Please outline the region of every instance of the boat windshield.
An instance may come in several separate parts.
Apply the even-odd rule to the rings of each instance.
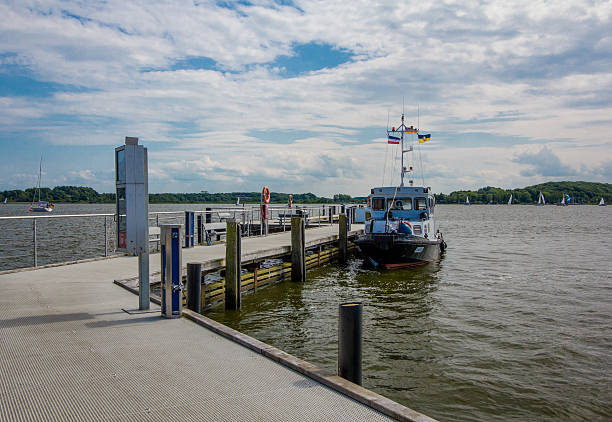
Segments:
[[[418,210],[426,210],[427,208],[427,199],[425,198],[415,198],[415,209]]]
[[[401,198],[396,198],[392,209],[397,210],[412,210],[412,198],[408,197],[399,197]]]
[[[385,204],[385,198],[383,197],[375,197],[373,198],[372,199],[372,209],[375,210],[384,210],[386,209]]]

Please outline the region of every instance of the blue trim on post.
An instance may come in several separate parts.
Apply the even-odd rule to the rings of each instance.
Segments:
[[[166,284],[167,282],[165,274],[166,274],[166,245],[161,245],[162,268],[161,269],[161,314],[163,315],[167,315],[166,304]]]
[[[180,238],[179,228],[172,228],[171,242],[172,248],[172,288],[172,316],[176,317],[180,316],[180,311],[179,309],[182,290],[179,288],[177,290],[176,286],[181,286],[179,262],[179,255],[181,246],[179,242]]]

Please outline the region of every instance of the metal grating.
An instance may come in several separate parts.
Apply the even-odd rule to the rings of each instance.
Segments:
[[[154,314],[127,314],[120,308],[133,308],[138,298],[111,283],[122,269],[120,260],[108,260],[4,275],[0,275],[0,421],[116,420],[121,421],[291,421],[386,421],[391,419],[310,379],[186,320],[165,320]]]

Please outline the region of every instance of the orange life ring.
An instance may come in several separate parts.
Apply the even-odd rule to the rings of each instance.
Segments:
[[[268,204],[270,200],[270,191],[268,187],[266,186],[265,185],[262,191],[262,199],[264,203]]]

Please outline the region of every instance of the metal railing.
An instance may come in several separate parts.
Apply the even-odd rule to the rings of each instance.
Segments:
[[[90,214],[41,215],[11,216],[0,217],[0,223],[10,223],[2,230],[6,237],[0,246],[0,270],[12,269],[30,266],[39,267],[39,250],[41,246],[41,232],[46,237],[46,242],[53,242],[52,248],[57,252],[53,255],[47,254],[46,263],[71,261],[79,259],[104,256],[116,253],[115,231],[116,213],[96,213]],[[294,205],[290,208],[286,206],[268,206],[269,221],[274,227],[283,231],[291,228],[288,216],[302,213],[310,224],[319,226],[330,222],[329,216],[340,212],[340,205]],[[204,210],[194,210],[195,215],[201,215],[205,228],[207,223],[222,222],[232,217],[241,222],[245,228],[243,236],[261,235],[261,230],[255,231],[254,227],[260,228],[261,214],[259,205],[249,205],[218,207],[208,207]],[[185,211],[157,211],[149,213],[149,226],[171,223],[184,223]],[[98,223],[78,223],[73,219],[103,219],[103,234],[99,240],[93,235]],[[32,219],[31,232],[31,246],[27,247],[27,225],[11,224]],[[64,253],[62,240],[66,243],[70,241],[77,244],[73,251]],[[79,247],[85,241],[91,251],[85,255]],[[50,227],[48,223],[69,221],[67,224],[57,223]],[[68,233],[59,234],[59,226]],[[22,243],[13,249],[16,239]],[[42,232],[40,226],[44,222],[47,226]],[[102,240],[104,245],[103,252],[99,245]],[[18,251],[25,252],[20,254],[14,254]],[[21,232],[21,236],[12,234]]]

